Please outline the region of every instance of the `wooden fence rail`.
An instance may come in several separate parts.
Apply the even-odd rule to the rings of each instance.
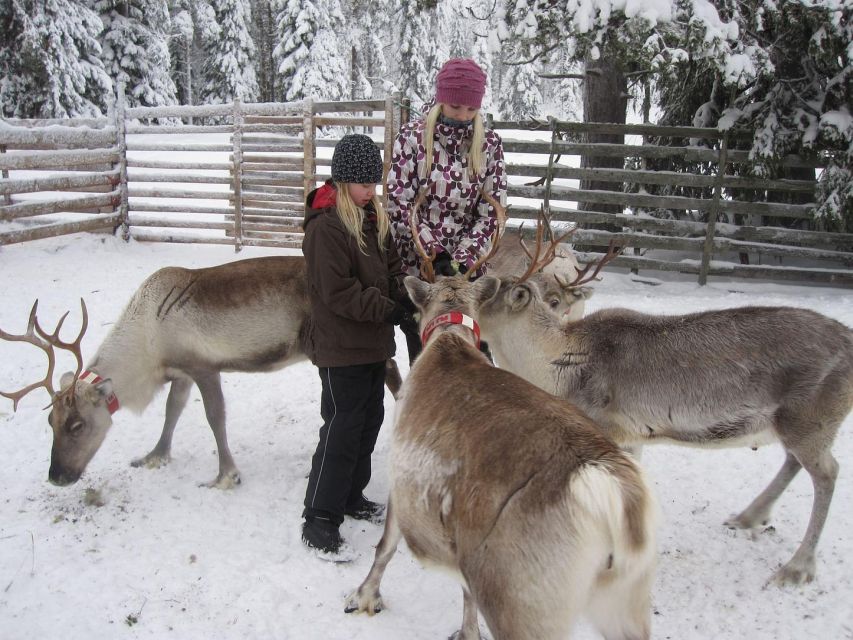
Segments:
[[[404,116],[398,95],[379,100],[273,103],[124,108],[121,95],[110,118],[59,120],[7,120],[0,122],[0,245],[86,231],[120,229],[124,235],[138,240],[254,246],[300,247],[305,194],[329,175],[331,151],[343,133],[354,130],[368,131],[381,147],[387,174],[395,134]],[[598,248],[612,241],[628,249],[613,263],[618,266],[694,274],[701,284],[714,275],[811,281],[853,286],[853,234],[826,232],[812,217],[816,173],[824,165],[814,159],[791,156],[775,160],[766,177],[739,170],[748,165],[751,133],[687,127],[550,121],[540,123],[490,122],[504,136],[512,224],[537,217],[542,203],[553,223],[580,227],[572,237],[583,260],[599,257]],[[621,167],[595,167],[592,158],[617,158]],[[590,134],[614,135],[622,142],[590,143]]]

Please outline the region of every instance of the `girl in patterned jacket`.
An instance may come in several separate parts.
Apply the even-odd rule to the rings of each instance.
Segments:
[[[505,203],[506,189],[502,143],[497,133],[486,129],[480,111],[486,85],[486,75],[473,60],[457,58],[446,61],[437,75],[435,99],[423,118],[403,125],[396,139],[387,183],[388,207],[392,233],[405,270],[411,275],[419,275],[420,258],[415,249],[409,224],[412,208],[419,194],[425,193],[424,203],[416,213],[420,239],[427,253],[436,252],[435,273],[447,276],[466,272],[480,256],[488,251],[491,238],[497,227],[497,212],[480,195],[484,191],[500,202]],[[404,325],[411,361],[421,347],[416,328],[412,331]],[[478,271],[478,275],[485,273],[485,266]]]

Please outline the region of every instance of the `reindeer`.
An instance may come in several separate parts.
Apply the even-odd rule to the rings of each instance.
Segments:
[[[504,370],[492,367],[479,351],[475,310],[498,292],[499,279],[487,275],[470,284],[461,277],[440,278],[433,284],[408,276],[404,283],[420,313],[424,347],[403,385],[391,444],[390,493],[385,529],[367,578],[346,600],[345,611],[373,614],[384,608],[378,586],[402,536],[420,561],[449,571],[463,584],[463,626],[453,637],[459,640],[479,640],[478,609],[496,640],[551,639],[564,638],[578,615],[585,612],[608,640],[649,638],[650,626],[650,589],[654,573],[656,508],[643,474],[633,460],[610,442],[581,410]],[[423,264],[430,264],[421,246]]]
[[[201,269],[163,267],[143,282],[85,370],[79,346],[87,325],[87,309],[81,299],[83,318],[80,334],[73,343],[58,339],[66,314],[51,335],[40,327],[36,315],[38,302],[33,306],[25,335],[14,335],[0,331],[1,338],[32,343],[45,351],[49,361],[46,378],[14,393],[1,393],[17,406],[22,396],[42,386],[52,395],[49,420],[54,435],[48,480],[61,487],[77,481],[103,441],[112,423],[112,414],[121,407],[141,413],[164,383],[169,383],[165,420],[159,441],[147,455],[132,462],[133,466],[159,467],[169,461],[172,436],[193,384],[198,386],[219,453],[219,473],[207,486],[229,489],[241,480],[227,443],[224,398],[219,377],[222,371],[268,372],[307,359],[300,341],[310,314],[303,259],[299,256],[254,258]],[[62,374],[59,393],[53,389],[54,347],[71,351],[77,359],[77,371]]]
[[[505,279],[494,297],[482,299],[476,313],[496,359],[510,370],[547,391],[574,402],[617,444],[630,447],[661,442],[697,446],[756,446],[773,441],[779,441],[787,453],[783,466],[769,485],[744,511],[725,522],[732,528],[750,528],[766,523],[774,503],[802,467],[810,474],[814,488],[813,508],[804,538],[791,559],[773,577],[778,584],[796,584],[811,581],[815,574],[815,551],[829,508],[839,467],[830,450],[838,429],[853,405],[853,333],[843,324],[807,309],[779,307],[746,307],[673,316],[648,315],[625,309],[604,309],[576,321],[562,320],[550,311],[536,286],[522,278]],[[588,278],[584,272],[573,286]],[[605,261],[616,254],[610,247]]]

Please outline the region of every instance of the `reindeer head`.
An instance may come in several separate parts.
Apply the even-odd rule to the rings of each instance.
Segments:
[[[53,431],[53,442],[48,480],[54,485],[63,486],[75,483],[80,478],[86,467],[103,442],[112,423],[112,418],[109,406],[113,396],[111,380],[99,380],[93,383],[81,379],[75,374],[67,371],[60,380],[61,390],[55,395],[48,421]]]
[[[81,298],[82,320],[80,332],[74,342],[65,342],[58,337],[67,314],[63,315],[52,334],[41,329],[36,316],[38,301],[34,303],[29,318],[27,330],[24,334],[10,334],[0,330],[0,337],[6,340],[27,342],[41,348],[48,357],[47,373],[43,379],[12,393],[0,392],[5,397],[11,399],[15,411],[20,400],[31,391],[44,386],[51,396],[50,413],[48,419],[53,431],[53,441],[49,479],[53,484],[63,486],[76,482],[101,444],[112,421],[109,406],[111,397],[115,403],[109,380],[101,380],[88,372],[81,376],[83,365],[81,350],[81,342],[88,325],[88,316],[85,303]],[[55,347],[71,351],[79,364],[75,373],[67,372],[61,377],[59,393],[53,389],[53,376],[55,365]]]

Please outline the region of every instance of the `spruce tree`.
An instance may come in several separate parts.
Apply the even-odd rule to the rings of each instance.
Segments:
[[[248,0],[209,0],[209,5],[215,17],[215,22],[207,25],[208,30],[202,39],[202,44],[205,55],[203,71],[203,82],[200,87],[199,95],[201,104],[229,103],[237,99],[246,102],[256,101],[259,91],[255,68],[256,49],[249,33],[249,25],[251,21],[251,12]]]
[[[103,26],[97,15],[74,0],[7,0],[0,8],[0,114],[7,117],[36,118],[91,117],[106,113],[112,90],[112,84],[100,58],[101,50],[97,37]]]

